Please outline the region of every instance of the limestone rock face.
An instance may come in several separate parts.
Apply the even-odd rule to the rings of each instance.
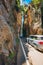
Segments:
[[[5,53],[3,52],[7,53],[9,49],[9,52],[13,47],[13,36],[11,31],[10,28],[6,22],[6,21],[3,16],[0,16],[0,45],[1,47],[0,48],[1,52]]]
[[[1,54],[1,56],[3,56],[3,58],[0,58],[0,61],[1,61],[0,64],[2,65],[1,62],[3,63],[4,62],[5,65],[15,65],[16,62],[17,60],[16,60],[17,59],[17,50],[18,50],[17,44],[16,44],[16,39],[18,37],[18,24],[16,24],[17,23],[17,15],[16,16],[14,15],[14,10],[15,10],[14,5],[16,5],[14,4],[15,0],[0,0],[0,54]],[[3,59],[4,61],[2,61],[1,59]],[[16,27],[14,28],[14,27]],[[13,10],[12,9],[13,9]],[[16,19],[15,18],[16,18]],[[15,23],[16,22],[16,23]],[[18,43],[18,42],[17,42]],[[16,49],[17,49],[17,50]],[[4,55],[4,56],[3,56]],[[8,63],[8,64],[7,64]]]
[[[30,29],[30,34],[42,34],[42,31],[40,33],[38,29],[40,29],[42,30],[42,25],[41,16],[41,12],[40,8],[36,9],[34,7],[30,6],[30,10],[29,8],[27,13],[28,17],[28,21]],[[38,30],[38,33],[37,31]]]

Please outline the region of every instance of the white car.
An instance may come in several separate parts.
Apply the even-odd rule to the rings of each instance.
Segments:
[[[27,42],[33,46],[37,49],[41,51],[43,51],[43,35],[30,35],[28,39],[27,37]]]

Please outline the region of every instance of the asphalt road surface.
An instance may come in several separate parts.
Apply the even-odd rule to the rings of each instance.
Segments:
[[[18,55],[20,55],[18,57],[19,58],[19,61],[17,65],[43,65],[43,53],[42,53],[34,48],[35,48],[28,44],[26,41],[26,39],[24,38],[21,39],[24,48],[25,54],[23,53],[23,49],[21,48],[21,44],[20,44],[19,52]],[[27,58],[27,61],[26,61],[26,58]],[[26,56],[25,55],[26,54]],[[27,62],[28,61],[28,63]],[[26,58],[25,57],[26,57]],[[30,64],[29,63],[30,63]]]
[[[28,58],[27,53],[28,55],[29,50],[28,52],[28,47],[26,47],[26,42],[27,44],[26,39],[27,38],[21,38],[23,39],[19,39],[21,40],[20,43],[18,54],[17,59],[17,65],[29,65]]]

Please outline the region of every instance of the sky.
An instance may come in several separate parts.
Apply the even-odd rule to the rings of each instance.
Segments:
[[[26,4],[28,5],[32,0],[20,0],[21,4],[21,5]]]

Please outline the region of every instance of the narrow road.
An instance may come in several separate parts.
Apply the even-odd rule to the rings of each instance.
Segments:
[[[43,53],[42,53],[32,46],[26,42],[27,43],[23,43],[23,45],[25,49],[26,55],[28,59],[28,63],[29,61],[31,65],[42,65],[43,63]],[[22,38],[22,42],[23,42],[27,41],[25,39],[23,40]]]
[[[25,58],[22,50],[21,45],[19,45],[19,49],[17,57],[17,65],[26,65],[25,60]]]
[[[26,39],[24,38],[21,39],[22,45],[20,44],[20,48],[19,49],[20,51],[19,51],[20,55],[19,55],[19,59],[21,64],[18,64],[18,65],[30,65],[31,64],[31,65],[42,65],[43,64],[43,53],[40,52],[26,42]],[[22,48],[22,45],[23,45],[23,48]],[[23,49],[24,48],[24,49]],[[24,59],[23,59],[24,58]]]
[[[28,47],[25,46],[27,42],[26,43],[26,38],[22,38],[21,40],[20,38],[20,43],[18,55],[18,60],[17,58],[18,62],[17,60],[17,65],[30,65],[27,58],[27,54],[29,51],[28,52]]]

